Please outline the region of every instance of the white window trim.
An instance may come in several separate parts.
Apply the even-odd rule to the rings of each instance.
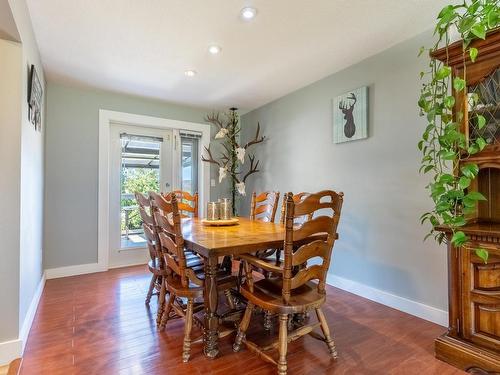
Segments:
[[[199,156],[204,148],[209,146],[210,138],[210,126],[206,124],[188,122],[122,112],[103,110],[99,110],[99,146],[98,167],[99,171],[98,176],[98,268],[103,271],[107,270],[109,265],[109,151],[110,126],[112,122],[127,125],[143,126],[166,129],[174,129],[174,135],[176,131],[183,130],[192,131],[201,133]],[[199,167],[199,179],[198,183],[199,189],[200,215],[203,216],[206,205],[210,198],[210,167],[208,163],[201,163]]]

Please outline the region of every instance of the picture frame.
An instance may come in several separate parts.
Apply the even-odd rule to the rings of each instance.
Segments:
[[[27,98],[29,107],[28,116],[31,123],[35,126],[35,130],[41,131],[41,112],[43,93],[43,89],[34,64],[32,64],[30,68],[28,82],[28,98]]]
[[[364,139],[368,137],[368,86],[364,86],[350,91],[338,96],[333,99],[333,143],[342,143],[360,139]]]

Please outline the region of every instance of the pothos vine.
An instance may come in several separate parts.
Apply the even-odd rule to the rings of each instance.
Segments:
[[[462,246],[471,240],[461,229],[466,223],[466,216],[474,211],[478,201],[487,199],[480,193],[466,190],[479,173],[479,166],[471,162],[463,163],[471,156],[483,150],[487,144],[481,136],[469,141],[461,130],[461,124],[466,108],[461,108],[451,93],[451,87],[458,93],[467,91],[466,68],[462,77],[452,77],[451,68],[447,63],[431,58],[428,71],[420,72],[420,78],[426,80],[422,87],[418,103],[422,116],[426,117],[428,124],[417,146],[423,155],[419,172],[433,176],[427,187],[434,202],[434,209],[421,215],[421,223],[430,222],[432,228],[426,238],[433,236],[441,244],[446,238],[444,232],[434,230],[436,226],[447,226],[452,232],[451,241],[454,246]],[[443,47],[447,49],[450,43],[450,34],[456,30],[462,39],[462,54],[464,61],[468,56],[473,64],[480,52],[470,44],[476,38],[485,39],[487,32],[500,26],[500,0],[479,0],[471,1],[465,0],[462,4],[445,6],[438,15],[434,34],[436,39],[434,45],[429,48],[421,47],[419,55],[427,51],[431,54],[438,49]],[[486,120],[482,115],[478,114],[469,119],[480,129],[486,125]],[[484,248],[475,248],[476,254],[487,263],[488,253]],[[470,105],[474,106],[479,101],[478,94],[469,94]],[[452,108],[456,110],[452,116]]]

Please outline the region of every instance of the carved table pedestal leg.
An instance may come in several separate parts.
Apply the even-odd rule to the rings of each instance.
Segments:
[[[204,300],[205,305],[204,326],[204,354],[210,358],[214,358],[219,354],[218,343],[218,319],[217,314],[218,298],[217,281],[216,276],[218,264],[218,258],[212,256],[205,260],[205,277]]]

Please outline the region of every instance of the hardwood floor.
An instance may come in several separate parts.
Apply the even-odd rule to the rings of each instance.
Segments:
[[[29,338],[21,368],[21,374],[66,374],[275,374],[276,368],[243,349],[239,354],[231,351],[234,334],[220,340],[221,356],[214,360],[205,359],[201,351],[201,345],[193,345],[190,363],[182,364],[183,320],[170,321],[165,332],[157,333],[155,323],[156,298],[152,297],[151,308],[145,306],[144,301],[150,277],[145,266],[136,266],[99,273],[52,280],[47,281]],[[445,328],[328,286],[328,302],[323,308],[335,339],[339,356],[337,361],[330,360],[326,346],[310,337],[305,337],[289,345],[289,374],[441,374],[462,374],[462,372],[433,357],[433,339],[444,332]],[[265,341],[266,334],[260,333],[262,320],[256,317],[248,335],[253,339],[258,336]]]

